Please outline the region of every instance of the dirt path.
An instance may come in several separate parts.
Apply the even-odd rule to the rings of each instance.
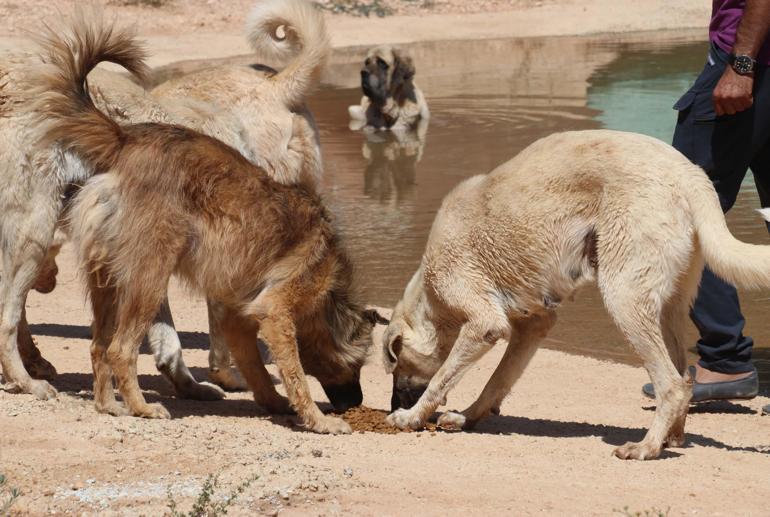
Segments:
[[[98,415],[92,406],[87,312],[74,271],[71,251],[65,250],[59,288],[48,296],[30,295],[28,312],[43,353],[61,372],[55,385],[63,392],[56,402],[38,402],[27,396],[0,393],[0,472],[25,493],[14,508],[21,514],[112,512],[123,515],[157,515],[165,509],[169,489],[184,510],[190,509],[207,475],[220,475],[219,497],[252,476],[259,476],[229,513],[235,515],[266,514],[357,515],[444,514],[607,515],[626,506],[633,511],[671,508],[669,515],[767,515],[768,479],[770,475],[770,419],[756,414],[768,397],[740,404],[712,404],[694,409],[688,420],[688,446],[668,451],[663,459],[642,463],[621,461],[611,456],[614,445],[641,438],[652,417],[652,405],[640,395],[640,386],[647,378],[644,370],[541,349],[499,415],[483,423],[476,433],[429,432],[389,435],[367,433],[341,437],[318,436],[293,427],[291,418],[262,416],[247,394],[230,394],[224,402],[204,403],[176,400],[155,370],[150,355],[140,357],[141,383],[150,399],[163,401],[173,414],[172,421],[151,421]],[[172,290],[172,308],[186,346],[185,356],[201,379],[207,363],[205,305],[177,288]],[[390,384],[375,349],[362,375],[366,406],[382,409],[389,408]],[[495,350],[477,365],[450,397],[449,408],[464,408],[480,391],[503,351]],[[315,400],[325,401],[320,386],[313,382]]]

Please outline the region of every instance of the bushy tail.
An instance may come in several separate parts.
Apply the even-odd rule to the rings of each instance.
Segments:
[[[706,263],[715,274],[724,280],[738,286],[753,289],[770,287],[770,246],[744,243],[735,238],[729,231],[716,193],[710,181],[699,167],[692,166],[692,174],[682,174],[682,189],[687,198],[700,244]],[[766,220],[770,220],[770,211],[760,210]]]
[[[45,143],[57,143],[78,156],[98,173],[111,168],[122,146],[122,131],[119,125],[97,109],[90,96],[86,79],[89,73],[101,62],[113,62],[125,68],[140,80],[144,80],[150,72],[144,61],[145,53],[142,47],[136,42],[132,31],[116,29],[113,24],[104,22],[100,14],[79,9],[63,29],[47,27],[44,33],[37,38],[43,53],[44,67],[35,79],[38,98],[36,107],[41,119],[41,140]]]
[[[321,70],[330,54],[330,42],[323,15],[315,5],[307,0],[261,0],[253,9],[247,21],[247,32],[249,42],[256,53],[266,59],[276,59],[286,64],[285,68],[272,79],[279,83],[285,105],[292,107],[302,104],[312,88],[317,85]]]

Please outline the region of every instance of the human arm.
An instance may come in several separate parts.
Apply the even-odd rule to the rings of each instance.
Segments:
[[[746,5],[743,16],[739,25],[733,50],[733,55],[748,55],[755,59],[770,31],[770,0],[746,0]],[[716,115],[732,115],[750,108],[753,103],[752,93],[754,81],[754,74],[742,75],[735,72],[732,67],[728,66],[722,76],[713,93],[713,99]]]

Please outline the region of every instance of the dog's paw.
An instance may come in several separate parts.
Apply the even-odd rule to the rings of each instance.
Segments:
[[[246,382],[239,371],[235,368],[229,367],[230,368],[215,369],[210,370],[208,376],[210,381],[227,391],[247,391],[249,388]]]
[[[666,438],[665,442],[667,446],[672,447],[683,447],[686,441],[684,433],[679,432],[677,433],[672,433]]]
[[[150,419],[170,419],[171,416],[167,409],[160,403],[155,403],[151,404],[146,404],[142,407],[132,412],[134,416]]]
[[[449,411],[442,414],[437,421],[437,426],[443,430],[458,431],[463,430],[466,426],[466,416],[459,412]]]
[[[423,428],[425,424],[419,417],[419,415],[413,413],[411,410],[402,408],[397,410],[386,417],[386,422],[390,425],[402,430],[418,430]]]
[[[97,403],[96,408],[97,412],[117,417],[125,416],[129,415],[129,411],[124,404],[115,400],[102,404]]]
[[[21,394],[30,394],[41,400],[48,400],[55,399],[58,394],[57,390],[46,381],[44,380],[39,380],[31,379],[26,383],[11,382],[6,384],[1,388],[8,393]]]
[[[35,396],[38,400],[48,400],[55,399],[58,394],[57,390],[46,381],[44,380],[35,380],[33,379],[30,383],[28,392]]]
[[[352,429],[349,424],[340,418],[328,416],[324,416],[316,422],[307,427],[314,432],[322,434],[331,434],[335,435],[344,434],[352,434]]]
[[[225,399],[226,395],[223,389],[213,384],[206,382],[202,382],[198,383],[189,383],[182,392],[180,389],[178,395],[182,398],[203,401],[213,401]]]
[[[655,459],[660,455],[661,447],[643,441],[641,442],[628,442],[614,450],[614,454],[617,458],[628,460],[628,459],[639,460]]]

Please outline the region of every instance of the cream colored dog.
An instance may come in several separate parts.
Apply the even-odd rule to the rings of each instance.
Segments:
[[[498,412],[501,403],[556,319],[556,308],[582,284],[596,279],[610,314],[632,347],[640,355],[655,387],[657,407],[652,425],[642,442],[624,444],[614,454],[625,459],[655,459],[664,447],[684,444],[684,428],[691,392],[691,381],[685,373],[684,330],[705,262],[721,278],[748,288],[770,287],[770,247],[740,243],[729,233],[715,192],[705,173],[672,148],[647,136],[609,131],[587,131],[556,134],[538,141],[487,175],[469,178],[446,197],[433,225],[421,266],[412,278],[384,336],[384,354],[388,370],[394,374],[393,411],[387,421],[400,428],[421,428],[472,364],[501,340],[508,343],[504,356],[477,401],[461,413],[443,413],[438,424],[447,427],[470,427],[491,412]]]

